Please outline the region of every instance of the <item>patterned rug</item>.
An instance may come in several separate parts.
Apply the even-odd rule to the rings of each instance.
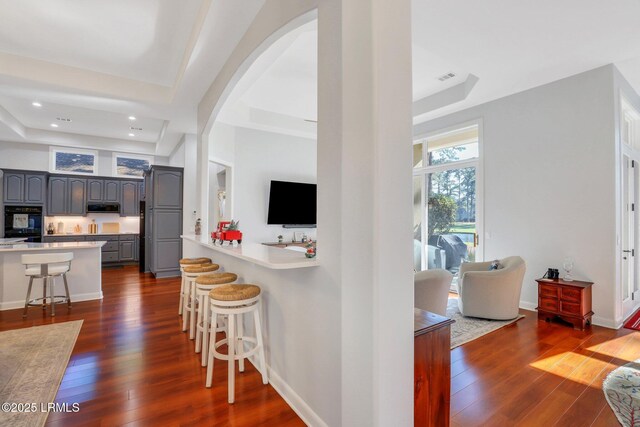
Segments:
[[[83,321],[81,320],[0,332],[0,402],[3,406],[0,416],[0,426],[25,427],[43,426],[48,416],[47,405],[54,401]],[[28,408],[6,407],[7,404],[30,404]]]
[[[603,390],[606,399],[622,426],[629,427],[636,427],[640,426],[640,359],[620,367],[611,372],[606,378],[603,383]]]
[[[450,298],[448,301],[446,316],[456,321],[451,326],[451,349],[455,348],[515,322],[526,316],[520,315],[516,319],[502,321],[500,320],[489,320],[462,316],[458,308],[458,303],[456,298]]]

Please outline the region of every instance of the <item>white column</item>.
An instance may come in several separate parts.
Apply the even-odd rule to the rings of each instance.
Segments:
[[[319,2],[318,162],[319,224],[323,227],[333,226],[339,233],[342,334],[341,338],[342,358],[342,425],[408,426],[413,424],[413,315],[411,133],[411,23],[410,0],[324,0]],[[323,213],[322,202],[339,199],[333,206],[334,214]],[[321,246],[325,235],[334,233],[318,229]],[[340,197],[330,197],[330,192],[338,192]],[[319,260],[324,249],[320,246]]]
[[[209,191],[209,156],[210,136],[209,132],[198,135],[197,146],[197,157],[192,164],[185,164],[185,168],[190,167],[196,167],[197,171],[197,181],[194,183],[197,196],[197,215],[202,219],[201,228],[205,234],[209,228],[208,224],[209,216],[209,207],[208,203]]]

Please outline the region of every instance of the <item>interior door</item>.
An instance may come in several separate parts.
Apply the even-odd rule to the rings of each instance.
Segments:
[[[622,278],[621,284],[622,288],[623,312],[625,319],[629,316],[637,309],[640,304],[640,294],[638,284],[638,257],[636,253],[637,249],[638,234],[638,208],[637,204],[638,194],[638,159],[634,159],[631,155],[626,154],[623,156],[622,195],[622,211],[623,211],[621,253]]]

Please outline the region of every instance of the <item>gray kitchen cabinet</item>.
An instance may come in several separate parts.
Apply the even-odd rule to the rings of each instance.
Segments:
[[[120,203],[120,195],[121,187],[120,189],[121,182],[117,180],[104,180],[104,185],[103,202]]]
[[[104,179],[98,178],[87,179],[87,202],[99,203],[103,201],[103,197]]]
[[[4,171],[3,186],[3,203],[8,204],[35,205],[42,205],[45,203],[46,185],[46,174],[24,171]]]
[[[72,242],[81,242],[86,240],[86,236],[79,235],[63,236],[52,236],[48,235],[43,237],[43,241],[47,243],[51,243]]]
[[[157,277],[174,277],[180,275],[179,260],[182,256],[182,241],[180,236],[182,232],[182,199],[183,169],[169,166],[152,166],[151,170],[145,173],[145,229],[146,233],[145,248],[145,265],[148,261],[148,269]]]
[[[41,174],[25,173],[25,180],[24,203],[27,204],[37,204],[41,205],[45,203],[46,197],[46,174]]]
[[[135,240],[130,241],[119,241],[119,261],[122,262],[130,261],[134,261],[135,257],[134,255],[135,251]]]
[[[87,181],[85,178],[66,177],[53,175],[49,177],[47,197],[47,215],[53,216],[57,215],[61,216],[66,215],[82,216],[86,215],[87,193],[86,189]]]
[[[120,215],[123,216],[139,216],[138,181],[121,181],[121,188]]]
[[[154,186],[153,187],[153,209],[182,209],[183,199],[182,195],[183,187],[183,175],[182,170],[175,170],[182,168],[158,167],[152,169]]]
[[[68,200],[68,214],[82,216],[86,215],[86,179],[82,178],[68,178],[68,187],[69,193]]]
[[[24,198],[24,174],[4,172],[4,184],[3,199],[4,203],[22,203]]]
[[[68,215],[68,177],[50,176],[48,181],[47,204],[47,215],[53,216],[58,215]]]

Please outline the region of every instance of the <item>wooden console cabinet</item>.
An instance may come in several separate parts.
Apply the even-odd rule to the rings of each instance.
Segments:
[[[537,279],[538,287],[538,317],[549,321],[555,317],[558,317],[570,323],[572,323],[575,329],[583,330],[586,326],[591,324],[591,319],[593,315],[592,306],[592,282],[578,281],[576,280],[568,282],[561,279]]]
[[[449,426],[450,414],[450,389],[451,385],[450,370],[450,325],[455,322],[448,318],[415,308],[414,313],[414,425],[423,427],[427,426],[440,427]]]

